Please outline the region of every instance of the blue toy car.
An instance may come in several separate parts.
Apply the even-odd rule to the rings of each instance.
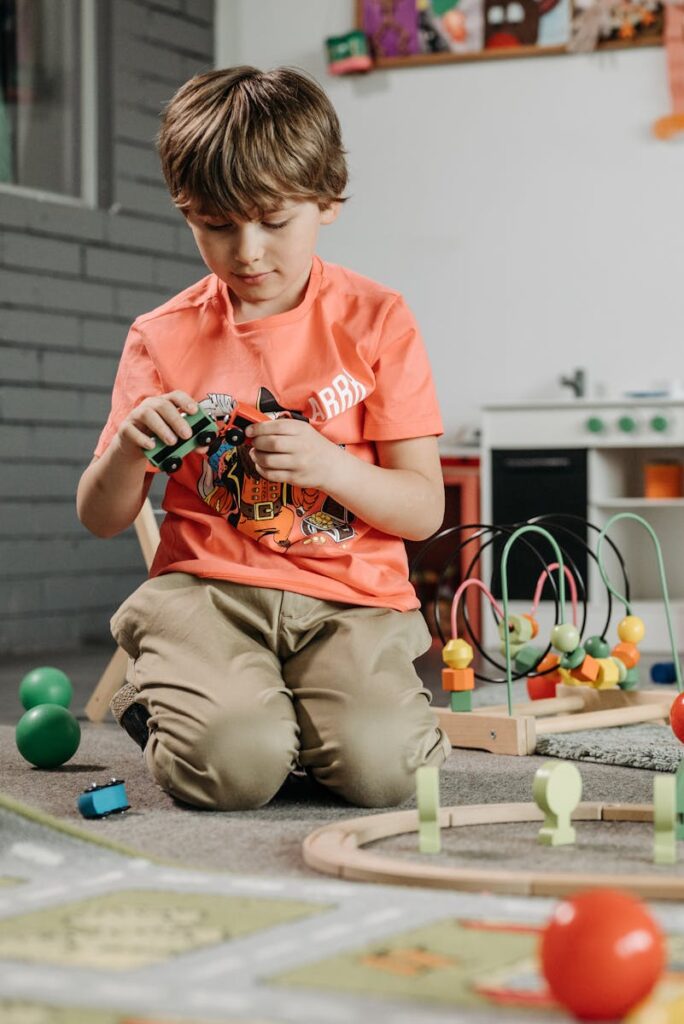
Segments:
[[[124,781],[113,778],[109,782],[102,784],[94,783],[84,791],[78,798],[78,810],[84,818],[101,818],[128,810],[129,806],[125,789]]]

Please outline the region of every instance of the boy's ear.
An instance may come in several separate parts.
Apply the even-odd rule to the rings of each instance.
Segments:
[[[325,225],[333,223],[338,217],[342,205],[340,202],[334,201],[327,207],[320,211],[320,224]]]

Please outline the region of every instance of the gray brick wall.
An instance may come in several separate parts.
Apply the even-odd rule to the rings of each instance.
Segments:
[[[108,621],[117,604],[145,578],[144,565],[133,530],[106,542],[93,537],[77,521],[74,498],[77,484],[108,413],[111,386],[125,336],[132,319],[202,276],[206,270],[186,238],[188,233],[168,199],[154,150],[160,107],[186,78],[213,65],[213,3],[209,0],[97,0],[109,20],[102,56],[109,111],[103,143],[103,179],[111,192],[106,209],[89,209],[17,195],[0,188],[0,436],[0,655],[73,647],[109,638]]]

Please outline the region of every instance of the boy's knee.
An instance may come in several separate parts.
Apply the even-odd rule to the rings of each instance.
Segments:
[[[326,765],[312,766],[313,773],[318,781],[355,806],[373,808],[396,806],[415,795],[415,773],[417,768],[426,764],[441,766],[447,755],[447,745],[443,735],[431,718],[428,727],[417,731],[399,717],[379,727],[377,721],[367,720],[364,726],[358,727],[330,747],[331,756]]]
[[[171,734],[158,729],[151,737],[146,750],[147,761],[154,778],[163,789],[184,802],[203,809],[230,811],[255,809],[268,803],[281,787],[296,759],[296,725],[286,720],[262,722],[233,714],[216,719],[195,735],[191,744],[179,744]]]

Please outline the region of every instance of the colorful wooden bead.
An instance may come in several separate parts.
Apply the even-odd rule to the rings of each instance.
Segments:
[[[628,671],[627,667],[621,659],[612,655],[610,659],[614,662],[618,670],[618,682],[621,686],[626,680]]]
[[[571,675],[578,681],[582,683],[594,683],[598,678],[600,666],[598,660],[594,658],[590,655],[586,654],[583,660],[578,667],[571,670]]]
[[[447,668],[442,670],[442,689],[449,691],[465,691],[474,689],[474,673],[472,669],[468,668]]]
[[[451,638],[444,647],[442,653],[442,658],[445,664],[454,669],[465,669],[470,665],[473,659],[473,649],[465,640],[457,638]]]
[[[610,658],[598,659],[599,671],[596,682],[598,689],[608,689],[617,688],[619,681],[619,672],[614,660]]]
[[[579,646],[573,650],[562,655],[560,661],[560,665],[564,668],[570,671],[579,667],[585,659],[586,653],[583,647]]]
[[[640,659],[640,653],[635,645],[630,642],[619,642],[612,650],[611,654],[623,662],[627,669],[634,668]]]
[[[554,626],[551,632],[551,644],[555,649],[564,653],[568,653],[573,651],[579,646],[580,638],[579,632],[576,626],[571,623],[562,623]]]
[[[521,648],[515,655],[514,664],[515,671],[521,675],[526,674],[533,670],[540,660],[543,653],[543,649],[537,646],[530,644],[524,644]]]
[[[645,626],[643,620],[637,616],[629,615],[621,620],[617,627],[617,632],[621,641],[634,644],[639,644],[644,637],[645,633]]]
[[[532,628],[531,638],[534,639],[538,635],[539,629],[539,625],[536,619],[532,615],[528,614],[524,614],[522,617],[529,620],[531,624]]]
[[[584,641],[583,645],[587,653],[596,659],[610,656],[610,646],[601,636],[591,636]]]
[[[509,639],[512,643],[523,644],[530,640],[533,634],[533,625],[530,617],[521,615],[508,615],[508,627]],[[502,640],[505,638],[505,620],[501,619],[498,625],[499,634]]]

